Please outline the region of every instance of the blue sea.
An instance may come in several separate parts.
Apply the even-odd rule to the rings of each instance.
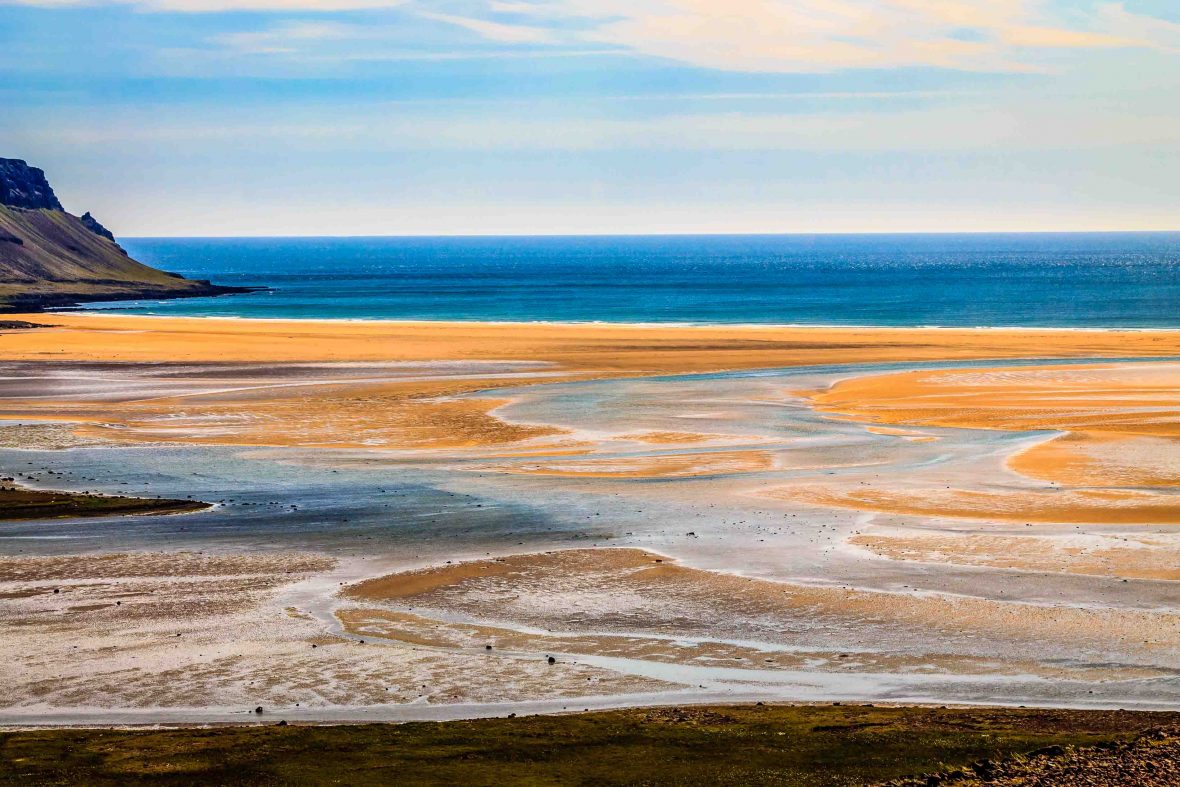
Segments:
[[[269,291],[224,297],[93,305],[86,308],[148,314],[290,318],[399,319],[871,325],[1180,327],[1180,233],[982,234],[767,236],[243,238],[136,238],[123,241],[132,256],[161,268],[223,284],[266,286]]]

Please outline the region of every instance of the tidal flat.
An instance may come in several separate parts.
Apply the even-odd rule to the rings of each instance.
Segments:
[[[45,519],[0,522],[0,677],[7,687],[0,722],[10,725],[235,723],[252,718],[260,705],[294,723],[435,720],[655,705],[745,702],[875,702],[1168,710],[1180,696],[1176,430],[1180,417],[1180,334],[1167,331],[1059,331],[643,327],[213,320],[41,315],[54,326],[2,334],[0,466],[24,486],[206,502],[208,509],[176,516]]]

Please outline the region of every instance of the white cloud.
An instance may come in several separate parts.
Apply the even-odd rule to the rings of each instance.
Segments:
[[[430,12],[419,12],[420,17],[455,25],[476,33],[486,39],[501,43],[521,44],[526,43],[540,44],[553,43],[557,40],[551,32],[539,27],[511,24],[449,14]]]
[[[1161,47],[1157,36],[1144,31],[1156,20],[1127,13],[1122,7],[1100,6],[1096,12],[1060,18],[1041,0],[534,0],[491,0],[487,13],[531,17],[565,29],[568,37],[625,47],[635,52],[717,69],[756,71],[809,72],[844,69],[925,66],[984,71],[1031,70],[1038,67],[1035,50],[1085,49],[1119,47]]]
[[[1149,16],[1128,12],[1123,3],[1105,3],[1099,7],[1098,16],[1103,26],[1113,34],[1152,42],[1158,48],[1173,52],[1180,52],[1180,23],[1173,22]]]
[[[297,51],[297,46],[301,43],[353,39],[365,34],[365,28],[333,22],[290,22],[262,31],[239,32],[217,35],[209,40],[239,51],[253,53],[287,53]]]
[[[273,109],[244,110],[239,107],[210,118],[205,111],[161,119],[154,107],[99,120],[88,116],[22,124],[40,139],[65,148],[195,149],[206,143],[233,147],[328,153],[342,149],[368,154],[381,151],[517,151],[797,151],[853,153],[917,152],[973,152],[1153,150],[1180,153],[1180,118],[1167,107],[1137,112],[1117,111],[1098,113],[1065,99],[1030,94],[999,109],[987,100],[884,112],[853,107],[841,112],[774,113],[722,112],[680,113],[639,118],[579,117],[508,107],[459,113],[411,102],[396,102],[359,108],[334,107],[329,111],[312,108],[275,113]],[[0,122],[0,133],[20,137],[20,129]]]
[[[0,0],[0,4],[7,2],[12,4],[48,7],[128,5],[152,11],[164,11],[190,13],[209,13],[243,11],[274,12],[303,12],[330,13],[346,11],[392,8],[402,5],[408,0]]]
[[[1127,11],[1123,3],[1078,3],[1065,14],[1054,0],[75,0],[80,4],[104,5],[123,4],[149,11],[204,13],[234,11],[324,13],[402,7],[407,25],[414,17],[459,28],[476,39],[507,45],[541,45],[578,50],[599,46],[722,70],[772,72],[824,72],[855,68],[933,67],[978,71],[1027,71],[1044,69],[1050,53],[1072,50],[1143,48],[1174,52],[1180,49],[1180,25]],[[278,40],[284,30],[277,29],[228,39],[232,45],[258,52],[287,52],[290,48]],[[56,7],[70,4],[71,0],[0,0]],[[430,48],[429,31],[422,48]],[[372,38],[354,30],[354,36]]]

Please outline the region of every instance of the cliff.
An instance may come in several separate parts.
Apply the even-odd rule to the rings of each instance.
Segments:
[[[35,210],[40,209],[65,211],[54,193],[41,169],[29,166],[22,160],[0,158],[0,204],[12,207]]]
[[[0,158],[0,311],[30,311],[96,301],[204,296],[249,291],[245,288],[217,286],[206,281],[188,279],[144,265],[129,257],[110,232],[88,213],[79,218],[65,211],[42,171],[20,160]]]

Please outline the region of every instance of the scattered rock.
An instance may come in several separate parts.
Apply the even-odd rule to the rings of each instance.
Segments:
[[[1132,742],[1107,742],[1088,747],[1049,745],[1025,755],[999,760],[983,759],[963,769],[904,778],[885,783],[887,787],[924,787],[928,785],[953,785],[957,787],[980,787],[984,785],[1002,787],[1104,787],[1118,785],[1134,785],[1138,787],[1172,787],[1180,783],[1180,729],[1148,729]]]
[[[706,724],[723,724],[732,722],[733,718],[708,709],[691,707],[686,708],[678,707],[654,708],[643,717],[644,722],[648,723],[671,724],[689,724],[693,725]]]

